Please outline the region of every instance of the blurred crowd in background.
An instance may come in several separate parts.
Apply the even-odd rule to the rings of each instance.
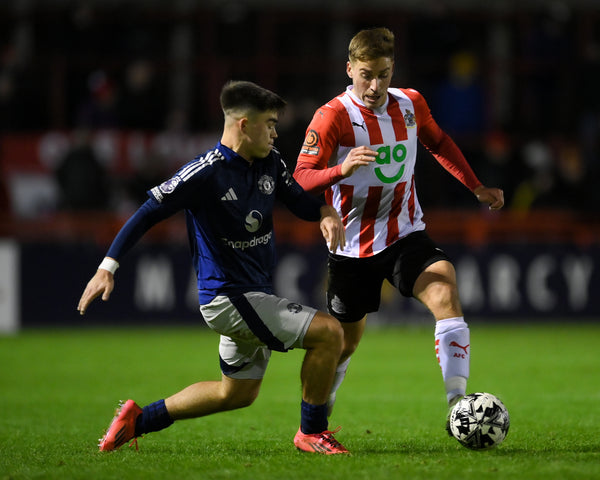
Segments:
[[[369,3],[338,0],[330,2],[280,2],[224,1],[220,2],[162,1],[133,2],[9,0],[0,3],[0,163],[20,162],[2,155],[2,141],[16,135],[60,131],[72,134],[71,146],[51,172],[58,191],[57,210],[123,210],[144,200],[145,190],[168,178],[178,166],[194,157],[170,159],[168,149],[150,154],[126,175],[117,175],[103,164],[89,138],[98,130],[139,131],[149,135],[174,135],[180,138],[202,135],[208,148],[223,124],[218,99],[222,84],[229,79],[252,80],[281,94],[290,104],[279,125],[277,145],[292,169],[313,110],[343,90],[349,82],[345,75],[348,41],[359,29],[385,25],[396,33],[397,52],[393,86],[414,88],[423,93],[438,123],[452,136],[484,183],[505,189],[507,209],[522,211],[559,208],[596,215],[600,204],[600,5],[565,1],[513,2],[374,1]],[[417,170],[420,199],[425,208],[479,208],[468,193],[423,152]],[[11,211],[9,180],[4,174],[0,180],[2,211]]]

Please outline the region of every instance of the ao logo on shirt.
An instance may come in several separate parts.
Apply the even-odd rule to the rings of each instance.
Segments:
[[[245,218],[245,226],[246,230],[253,233],[257,231],[261,227],[263,220],[262,214],[256,210],[251,210]]]
[[[391,146],[387,145],[382,146],[377,149],[378,155],[376,159],[376,164],[384,166],[392,164],[392,160],[399,166],[398,170],[387,169],[385,174],[383,168],[377,167],[374,170],[375,174],[380,181],[384,183],[396,183],[402,176],[405,169],[405,164],[403,163],[407,155],[407,150],[405,145],[399,143],[392,148]]]

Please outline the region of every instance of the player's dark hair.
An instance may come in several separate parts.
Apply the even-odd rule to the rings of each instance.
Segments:
[[[384,57],[394,59],[394,35],[392,31],[384,27],[362,30],[353,37],[349,45],[348,54],[350,62],[359,61],[368,61]]]
[[[228,81],[222,89],[220,96],[221,107],[225,113],[235,110],[252,110],[261,112],[270,111],[275,111],[280,112],[285,108],[286,102],[279,96],[273,92],[248,81]]]

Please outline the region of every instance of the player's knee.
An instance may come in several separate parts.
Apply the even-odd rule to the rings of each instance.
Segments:
[[[322,313],[318,313],[313,321],[311,328],[313,328],[315,343],[321,346],[331,352],[341,354],[344,340],[344,333],[340,323],[333,317],[327,314]]]
[[[450,306],[458,304],[458,289],[456,284],[450,283],[443,283],[438,286],[439,290],[438,295],[437,294],[439,303],[445,306]]]
[[[327,339],[330,344],[332,349],[334,348],[341,353],[343,348],[344,340],[344,332],[342,327],[338,320],[331,316],[328,315],[326,325]]]
[[[425,304],[434,315],[439,316],[456,315],[460,314],[461,309],[457,286],[455,284],[447,283],[438,283],[438,284],[430,286]]]
[[[236,399],[236,407],[234,408],[244,408],[250,406],[256,399],[258,395],[258,392],[245,392],[245,394],[240,396]]]
[[[253,389],[246,389],[232,390],[226,393],[223,399],[223,402],[227,410],[231,410],[248,407],[255,401],[258,396],[259,388]]]
[[[342,351],[341,356],[341,361],[344,361],[351,356],[355,352],[359,345],[360,339],[356,339],[346,336],[344,339]]]

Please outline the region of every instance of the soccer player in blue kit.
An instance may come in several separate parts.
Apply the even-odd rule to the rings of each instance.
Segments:
[[[293,441],[298,450],[328,454],[348,453],[328,429],[327,400],[343,345],[343,331],[338,321],[328,314],[274,295],[272,284],[272,274],[275,258],[272,212],[276,198],[301,219],[320,222],[320,228],[330,250],[334,252],[345,245],[345,234],[340,218],[332,207],[305,192],[292,177],[274,146],[278,117],[286,102],[274,93],[250,82],[234,81],[223,86],[220,99],[225,118],[222,137],[217,146],[183,166],[173,177],[148,192],[149,198],[132,216],[118,233],[94,276],[88,283],[78,305],[79,312],[83,315],[93,300],[99,296],[106,302],[114,287],[114,274],[122,258],[152,226],[181,210],[185,212],[193,262],[197,273],[200,311],[207,324],[220,335],[219,353],[222,376],[221,381],[203,381],[191,385],[179,392],[141,408],[131,399],[121,405],[99,445],[101,451],[115,450],[130,440],[137,445],[137,436],[166,428],[176,421],[249,406],[256,399],[272,350],[284,352],[293,348],[306,349],[301,371],[302,395],[300,426]]]

